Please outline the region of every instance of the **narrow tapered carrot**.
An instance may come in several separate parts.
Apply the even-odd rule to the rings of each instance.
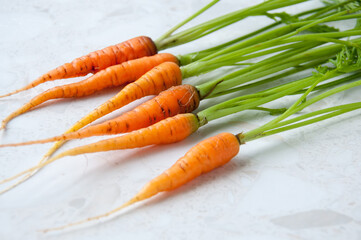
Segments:
[[[127,40],[127,41],[92,52],[86,55],[75,59],[71,62],[60,66],[46,73],[24,87],[7,94],[0,96],[0,98],[12,95],[32,88],[44,82],[67,78],[84,76],[90,73],[95,73],[108,67],[113,65],[120,64],[129,60],[140,58],[146,56],[151,56],[157,53],[157,49],[152,39],[145,36],[141,36]]]
[[[240,144],[236,136],[230,133],[222,133],[202,141],[188,151],[183,157],[179,159],[168,169],[161,174],[150,181],[130,200],[119,207],[104,214],[89,218],[85,220],[54,228],[43,230],[46,232],[50,231],[61,230],[70,227],[106,217],[117,212],[126,207],[135,203],[149,198],[159,193],[173,190],[189,182],[202,174],[209,172],[227,163],[238,154]]]
[[[151,125],[169,117],[184,113],[190,113],[198,108],[200,100],[197,90],[194,86],[185,84],[185,85],[174,86],[167,90],[162,92],[155,97],[143,103],[132,110],[125,113],[115,118],[96,125],[90,126],[77,131],[46,139],[13,144],[2,144],[0,147],[19,146],[40,143],[45,143],[53,141],[76,139],[109,134],[116,134],[129,132],[150,126]]]
[[[2,123],[2,128],[5,128],[6,124],[12,119],[47,101],[52,99],[80,97],[87,96],[94,93],[94,92],[102,90],[106,88],[120,86],[129,82],[133,82],[139,78],[154,67],[165,62],[171,62],[178,63],[177,59],[174,55],[167,53],[162,53],[149,57],[145,57],[133,60],[109,67],[82,81],[62,86],[58,86],[50,89],[40,94],[32,99],[27,103],[4,119]]]
[[[7,179],[0,181],[1,184],[8,182],[25,174],[42,168],[58,159],[68,156],[72,156],[86,153],[90,153],[102,151],[108,151],[122,149],[128,149],[137,148],[152,145],[168,144],[178,142],[186,138],[199,128],[199,121],[197,115],[190,113],[180,114],[173,117],[165,119],[151,126],[137,130],[121,136],[78,147],[67,150],[37,165]]]

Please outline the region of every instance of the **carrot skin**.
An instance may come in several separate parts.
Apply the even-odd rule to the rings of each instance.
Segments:
[[[161,192],[173,190],[189,182],[202,174],[206,173],[227,163],[239,153],[239,143],[237,138],[235,135],[228,133],[222,133],[207,139],[199,143],[188,151],[187,153],[168,169],[161,174],[150,181],[131,199],[122,205],[106,213],[77,222],[46,230],[49,231],[60,230],[69,227],[89,222],[89,221],[98,220],[113,214],[135,203],[149,198]]]
[[[76,131],[105,115],[118,109],[136,100],[146,96],[152,95],[156,95],[165,90],[173,86],[181,85],[182,80],[182,76],[181,71],[178,65],[172,62],[165,62],[155,67],[151,70],[144,74],[141,78],[134,82],[129,84],[122,89],[119,93],[104,103],[84,117],[80,120],[67,131],[67,133]]]
[[[128,202],[123,205],[125,207],[139,201],[147,199],[161,192],[173,190],[189,182],[202,174],[209,172],[227,163],[239,153],[239,141],[235,135],[228,133],[222,133],[202,141],[190,149],[184,156],[179,159],[168,169],[161,174],[150,181]]]
[[[189,113],[193,112],[194,110],[198,108],[200,100],[199,95],[196,88],[190,85],[185,84],[185,85],[174,86],[151,99],[143,103],[132,110],[125,113],[115,118],[99,124],[93,125],[77,131],[42,140],[37,140],[20,143],[8,144],[0,144],[0,147],[10,147],[49,142],[54,141],[61,141],[73,139],[77,139],[95,136],[113,134],[125,133],[151,126],[151,125],[167,118],[172,117],[178,114]]]
[[[70,133],[76,131],[80,129],[99,118],[123,106],[116,104],[112,103],[109,104],[111,104],[113,108],[111,109],[105,105],[108,103],[105,103],[84,117],[75,124],[65,132],[65,134]],[[43,162],[48,158],[63,145],[65,141],[58,141],[54,143],[54,144],[43,157],[41,161],[42,162]],[[179,82],[181,82],[181,77],[182,75],[180,70],[179,67],[175,70],[180,73],[176,75],[179,77]],[[158,93],[153,93],[156,94]]]
[[[121,136],[104,140],[94,143],[74,148],[63,152],[48,160],[49,163],[57,159],[67,156],[72,156],[87,153],[92,153],[96,152],[126,149],[138,148],[151,145],[156,145],[173,143],[181,141],[196,131],[199,127],[199,122],[197,116],[191,113],[184,114],[179,114],[173,117],[168,118],[148,127],[137,130]]]
[[[121,43],[98,50],[81,57],[74,59],[71,63],[66,63],[46,73],[24,87],[10,93],[0,96],[0,98],[12,95],[19,92],[33,88],[38,85],[48,81],[51,81],[60,79],[84,76],[90,73],[95,73],[108,67],[113,65],[120,64],[127,61],[147,56],[151,56],[157,53],[156,47],[153,41],[148,37],[144,36],[140,36]]]
[[[144,103],[138,106],[134,109],[121,115],[118,117],[97,125],[87,127],[82,130],[78,131],[80,136],[92,136],[96,131],[96,135],[112,134],[116,134],[129,132],[150,126],[169,117],[172,117],[178,114],[189,113],[193,112],[194,110],[198,108],[200,100],[199,95],[195,87],[186,84],[184,85],[174,86],[162,92],[158,95]]]
[[[171,191],[183,185],[197,177],[227,163],[238,154],[240,145],[238,140],[235,135],[228,133],[222,133],[202,141],[188,151],[183,157],[176,161],[176,163],[160,175],[149,182],[141,191],[141,196],[147,196],[164,191]]]
[[[102,90],[106,88],[119,86],[136,80],[154,67],[164,62],[171,62],[178,63],[177,59],[174,55],[167,53],[162,53],[149,57],[145,57],[129,61],[122,64],[112,66],[99,72],[91,77],[79,82],[56,87],[48,90],[32,99],[26,104],[11,114],[5,119],[3,120],[2,127],[4,128],[10,120],[51,99],[81,97],[90,95],[97,91]]]

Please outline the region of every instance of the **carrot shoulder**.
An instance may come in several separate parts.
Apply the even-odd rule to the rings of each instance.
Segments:
[[[0,96],[0,98],[12,95],[16,93],[30,89],[44,82],[73,77],[84,76],[90,73],[95,73],[108,67],[113,65],[120,64],[129,60],[140,58],[146,56],[150,56],[157,53],[157,49],[153,41],[148,37],[144,36],[140,36],[121,43],[98,50],[81,57],[75,59],[71,62],[60,66],[46,73],[24,87],[10,93]]]
[[[48,231],[61,230],[70,227],[106,217],[132,204],[149,198],[161,192],[173,190],[189,182],[202,174],[209,172],[227,163],[238,154],[240,145],[236,136],[229,133],[222,133],[202,141],[188,151],[183,157],[179,159],[168,169],[161,174],[150,181],[130,200],[119,207],[104,214],[89,218],[85,220],[73,223],[67,225],[45,230]]]
[[[40,94],[32,99],[26,104],[5,118],[2,123],[2,127],[3,129],[10,120],[51,99],[66,98],[81,97],[93,94],[95,92],[107,88],[119,86],[136,80],[154,67],[165,62],[171,62],[178,63],[177,59],[174,55],[167,53],[163,53],[152,56],[140,58],[109,67],[82,81],[52,88]]]
[[[73,139],[77,139],[95,136],[111,134],[116,134],[129,132],[143,128],[148,127],[153,124],[172,116],[184,113],[190,113],[198,108],[200,100],[198,93],[195,87],[186,84],[184,85],[174,86],[167,90],[162,92],[158,95],[136,107],[132,110],[124,113],[117,117],[99,124],[93,125],[77,131],[46,139],[13,144],[2,144],[0,147],[16,146],[40,143],[45,143],[53,141],[61,141]]]

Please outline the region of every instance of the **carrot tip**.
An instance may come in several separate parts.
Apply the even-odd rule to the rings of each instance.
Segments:
[[[2,98],[12,95],[11,93],[7,93],[9,94],[0,95],[0,98]]]
[[[87,219],[76,222],[61,226],[57,227],[40,230],[37,230],[45,234],[45,233],[63,230],[67,228],[72,227],[86,223],[91,221],[98,220],[102,218],[108,217],[108,216],[125,208],[141,200],[141,199],[135,197],[122,205],[119,207],[108,212],[104,214],[93,217],[87,218]]]

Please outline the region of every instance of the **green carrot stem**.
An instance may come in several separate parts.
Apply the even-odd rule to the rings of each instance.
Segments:
[[[356,108],[361,106],[361,102],[357,102],[357,103],[346,104],[332,107],[315,111],[298,116],[291,119],[280,122],[276,124],[275,124],[274,128],[278,128],[293,124],[300,121],[319,115],[327,113],[345,109]]]
[[[339,8],[349,3],[354,2],[356,1],[354,0],[346,0],[348,1],[341,2],[337,4],[333,4],[333,5],[326,7],[315,13],[312,17],[315,18],[331,11],[332,10]]]
[[[267,129],[267,127],[272,126],[279,122],[288,117],[294,113],[294,109],[298,107],[306,98],[309,94],[321,81],[326,80],[330,78],[334,77],[338,75],[338,73],[337,69],[330,71],[325,74],[321,77],[316,78],[316,79],[314,82],[300,98],[289,108],[280,116],[271,121],[264,125],[263,124],[263,128]]]
[[[352,111],[357,110],[361,108],[361,102],[350,104],[345,105],[341,105],[333,108],[338,108],[341,110],[332,111],[332,108],[329,108],[303,115],[298,119],[293,119],[292,118],[293,122],[300,121],[302,116],[303,120],[305,118],[315,117],[314,116],[322,114],[324,112],[330,112],[332,112],[315,118],[303,121],[298,123],[290,124],[279,123],[273,130],[266,131],[253,138],[244,138],[245,134],[242,134],[242,140],[247,142],[264,137],[280,133],[285,131],[290,130],[308,125],[321,121]],[[284,127],[279,127],[282,125],[288,125]]]
[[[223,50],[219,51],[204,58],[201,60],[207,64],[209,63],[206,60],[214,59],[218,56],[225,55],[221,58],[216,58],[216,61],[223,61],[234,58],[235,54],[234,51],[238,50],[236,54],[245,54],[269,47],[279,44],[280,40],[293,36],[303,31],[323,22],[332,21],[336,18],[343,15],[349,13],[349,11],[343,11],[324,18],[316,20],[311,20],[298,22],[287,25],[273,30],[257,36],[251,39],[233,45]]]
[[[316,86],[314,90],[318,91],[321,90],[328,88],[330,88],[339,85],[343,83],[348,83],[346,82],[352,81],[360,77],[361,77],[361,72],[358,72],[352,75],[348,76],[347,76],[337,80],[331,82]],[[300,94],[304,93],[307,89],[303,89],[303,90],[298,91],[292,94]]]
[[[178,58],[182,66],[184,66],[190,63],[204,58],[229,46],[242,41],[258,34],[262,32],[264,32],[280,24],[282,22],[276,22],[258,30],[235,39],[220,45],[201,51],[191,53],[183,55],[178,56]]]
[[[195,13],[191,15],[191,16],[187,18],[183,21],[179,23],[170,29],[155,41],[156,44],[164,39],[168,37],[177,30],[204,12],[214,5],[220,1],[221,0],[214,0],[208,4]]]
[[[254,108],[249,109],[251,110],[255,110],[269,112],[270,115],[276,115],[281,114],[287,110],[286,108],[282,108],[276,109],[261,107],[256,107]]]
[[[239,87],[228,89],[230,90],[223,91],[210,96],[209,98],[216,97],[228,94],[235,92],[239,92],[239,91],[255,87],[269,83],[273,82],[291,75],[320,65],[321,64],[325,63],[328,59],[329,58],[325,58],[323,59],[318,59],[315,61],[313,61],[303,65],[297,65],[291,69],[287,71],[285,71],[277,75],[261,80],[251,83],[239,86]],[[296,93],[292,93],[294,94],[298,94],[302,93],[307,90],[301,90]],[[316,87],[317,91],[319,88]],[[331,83],[330,86],[332,86]]]
[[[192,41],[211,33],[218,29],[229,25],[236,22],[249,16],[260,15],[270,10],[292,5],[303,2],[308,0],[290,0],[286,1],[282,0],[270,0],[260,4],[243,9],[238,10],[224,15],[193,27],[178,33],[156,42],[156,44],[159,50],[172,47]]]
[[[283,21],[278,21],[274,23],[273,23],[255,31],[222,44],[208,49],[187,54],[179,56],[178,57],[180,61],[182,66],[186,65],[190,63],[204,58],[210,55],[220,51],[221,50],[229,46],[242,41],[246,39],[248,39],[266,31],[275,27],[281,24],[282,22]],[[317,12],[318,12],[327,8],[325,7],[321,7],[319,8],[313,9],[302,12],[295,15],[294,16],[295,18]],[[251,44],[255,44],[259,42],[263,41],[268,38],[264,35],[262,35],[264,36],[259,38],[242,45],[244,47],[248,46]],[[315,18],[313,17],[317,15],[313,15],[308,17],[305,19],[310,19]],[[276,35],[271,36],[269,37],[275,37]],[[328,9],[333,9],[329,7],[328,7]]]
[[[205,124],[209,121],[219,118],[241,111],[256,107],[272,101],[304,88],[308,86],[314,82],[314,78],[313,76],[303,80],[302,82],[299,82],[282,91],[276,93],[248,103],[242,105],[242,101],[239,106],[224,108],[228,105],[233,104],[239,100],[239,98],[232,99],[231,101],[227,101],[216,105],[206,109],[202,111],[197,114],[200,120],[201,120],[201,124]]]
[[[257,69],[259,75],[255,77],[259,77],[265,73],[269,74],[292,67],[296,66],[314,59],[320,59],[329,58],[333,56],[341,50],[342,46],[338,44],[335,44],[317,48],[313,48],[309,50],[300,48],[300,49],[295,50],[294,54],[289,57],[283,58],[282,57],[277,59],[271,57],[271,58],[266,61],[270,61],[269,65],[265,64],[266,60],[260,62],[255,66],[250,67],[242,69],[230,74],[226,77],[225,77],[207,82],[196,87],[200,90],[201,95],[206,94],[209,89],[213,89],[212,93],[207,97],[211,97],[216,94],[220,92],[228,91],[234,87],[248,81],[248,76],[251,80],[255,79],[254,72],[250,72],[250,70],[258,68]],[[313,43],[308,46],[310,47],[314,47]],[[239,73],[246,73],[244,72],[249,72],[243,75]],[[298,55],[296,51],[299,51]],[[224,80],[220,82],[223,78]]]
[[[296,107],[292,109],[293,110],[283,114],[277,118],[268,123],[245,134],[243,134],[245,141],[249,141],[249,140],[254,138],[266,131],[268,131],[274,128],[279,121],[277,120],[282,120],[291,115],[318,101],[319,101],[329,96],[349,89],[361,85],[361,80],[358,80],[358,81],[347,84],[330,90],[326,92],[312,98],[308,100]]]
[[[304,58],[299,54],[304,54],[310,48],[311,48],[316,46],[320,44],[308,44],[300,43],[297,47],[270,57],[258,62],[251,66],[238,70],[216,79],[207,82],[196,86],[199,91],[201,98],[204,96],[211,97],[217,93],[227,91],[232,87],[249,81],[256,78],[252,76],[256,73],[260,73],[264,76],[266,70],[268,74],[276,72],[280,69],[284,69],[288,67],[295,66],[298,64],[303,62],[303,60],[296,62],[298,60],[297,57],[301,59]],[[218,87],[224,85],[224,81],[232,83],[226,83],[226,87]],[[289,58],[289,61],[284,61]],[[211,90],[213,93],[209,94]],[[274,68],[276,65],[277,69]],[[296,45],[290,46],[292,47]],[[312,52],[310,55],[312,56]],[[283,65],[287,65],[286,67]]]
[[[285,32],[280,36],[274,39],[270,40],[247,47],[239,49],[241,46],[244,42],[237,44],[231,46],[214,54],[212,54],[200,60],[190,64],[186,66],[184,75],[185,77],[197,75],[217,68],[222,66],[225,61],[228,65],[237,62],[238,62],[238,57],[257,51],[267,48],[276,46],[280,44],[280,41],[293,36],[318,24],[321,23],[334,20],[338,17],[348,13],[356,11],[361,10],[361,7],[353,10],[343,11],[321,19],[317,20],[303,22],[299,22],[285,26],[286,29],[282,29],[285,31],[290,29],[293,30],[297,25],[297,29],[289,33],[285,34]],[[280,31],[280,28],[275,30]],[[266,34],[270,34],[271,31]],[[239,50],[235,50],[238,48]]]

